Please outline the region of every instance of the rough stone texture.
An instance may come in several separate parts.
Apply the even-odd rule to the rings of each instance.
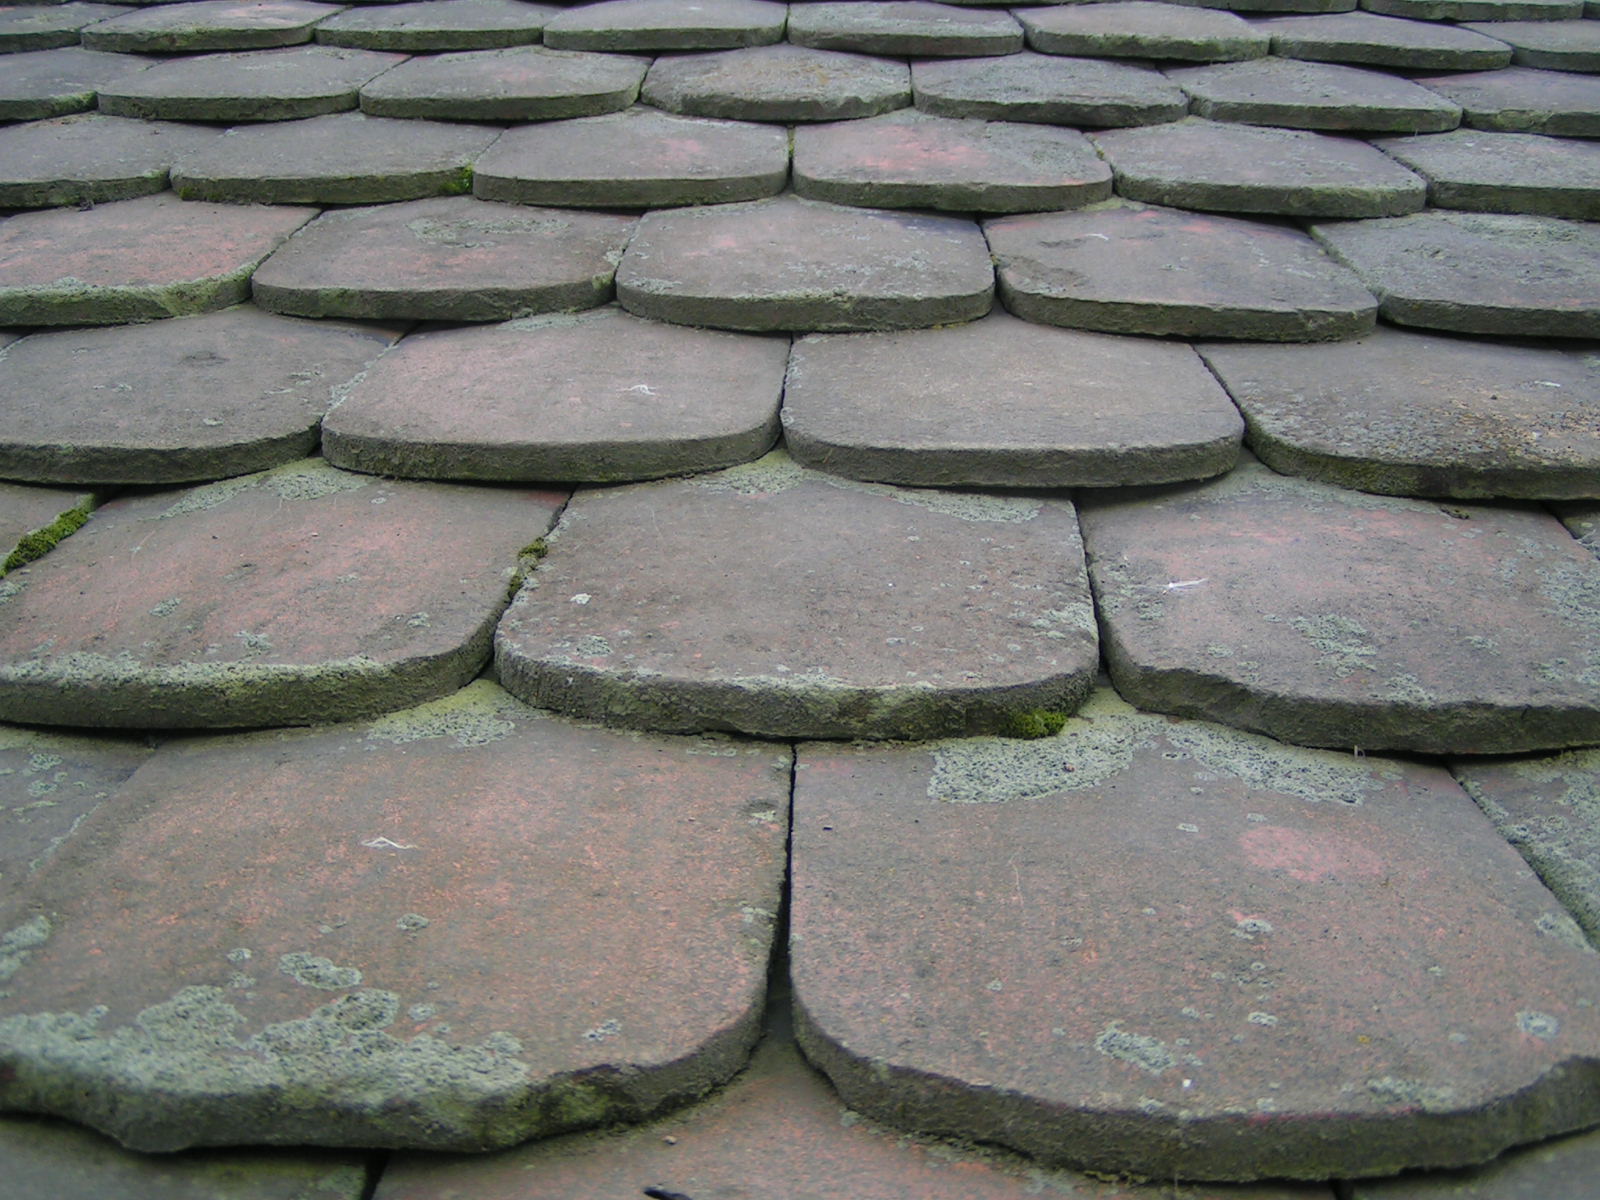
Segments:
[[[1459,129],[1445,134],[1378,140],[1376,146],[1428,179],[1429,202],[1437,207],[1585,219],[1600,219],[1600,145],[1590,142],[1545,137],[1540,135]]]
[[[575,725],[526,709],[486,682],[444,700],[362,725],[195,740],[163,747],[36,880],[28,897],[44,916],[9,914],[14,952],[0,1015],[0,1099],[6,1107],[70,1116],[147,1151],[249,1142],[484,1150],[566,1130],[638,1118],[706,1091],[740,1067],[757,1030],[783,876],[790,756],[785,747],[707,739],[648,738]]]
[[[181,4],[161,4],[135,10],[99,23],[82,31],[82,42],[87,48],[107,51],[160,53],[259,49],[300,44],[310,41],[314,24],[341,11],[340,6],[306,0],[196,0]]]
[[[546,531],[565,496],[375,480],[309,460],[192,490],[127,497],[98,508],[89,523],[40,561],[7,577],[0,613],[0,719],[103,727],[190,728],[318,723],[385,711],[439,696],[462,685],[481,669],[522,549]]]
[[[496,661],[502,682],[531,702],[614,724],[673,730],[729,729],[769,736],[910,737],[1009,729],[1079,705],[1098,665],[1093,620],[1073,510],[1068,501],[921,491],[850,482],[807,471],[776,452],[754,464],[694,478],[577,494],[542,561],[508,611],[497,634]]]
[[[184,199],[283,204],[368,204],[466,192],[471,188],[471,161],[497,137],[496,131],[475,126],[373,117],[356,111],[293,121],[242,126],[181,157],[172,171],[172,186]]]
[[[0,575],[16,567],[23,561],[37,557],[82,522],[95,505],[95,496],[86,493],[3,482],[0,486]]]
[[[1294,129],[1288,130],[1192,118],[1152,127],[1098,133],[1094,141],[1115,170],[1117,193],[1130,199],[1194,209],[1293,215],[1355,218],[1400,215],[1423,208],[1427,192],[1425,181],[1362,141]]]
[[[1227,61],[1259,57],[1268,53],[1269,37],[1232,13],[1212,9],[1139,0],[1113,0],[1107,3],[1079,4],[1021,10],[1020,15],[1031,49],[1051,54],[1205,61]]]
[[[1449,25],[1399,19],[1368,12],[1339,13],[1273,18],[1255,22],[1255,28],[1271,36],[1272,53],[1280,57],[1407,69],[1462,70],[1496,69],[1508,65],[1512,57],[1505,43],[1475,31]]]
[[[1593,21],[1572,19],[1564,21],[1491,22],[1472,24],[1468,28],[1508,43],[1514,50],[1513,59],[1519,66],[1591,73],[1600,70],[1600,26]]]
[[[866,56],[781,44],[703,54],[659,57],[646,76],[641,95],[645,103],[670,111],[699,116],[779,122],[822,121],[870,116],[907,106],[911,98],[910,71],[904,63]]]
[[[1167,76],[1190,96],[1195,114],[1217,120],[1298,128],[1378,132],[1430,132],[1455,128],[1462,120],[1459,105],[1404,78],[1361,68],[1269,56],[1256,60],[1168,70]]]
[[[542,46],[516,46],[504,49],[421,56],[412,59],[361,88],[360,107],[370,114],[395,117],[514,122],[590,116],[626,108],[637,98],[648,60],[619,55],[604,55],[550,49]]]
[[[1553,509],[1573,535],[1583,545],[1600,557],[1600,504],[1569,503],[1553,505]]]
[[[617,296],[623,307],[639,315],[671,322],[756,331],[907,328],[970,320],[990,309],[995,285],[987,247],[976,224],[958,218],[853,209],[785,196],[751,203],[648,213],[642,220],[616,272]]]
[[[1431,211],[1403,217],[1312,226],[1311,232],[1336,258],[1345,263],[1380,297],[1382,315],[1398,323],[1459,332],[1541,336],[1593,337],[1600,333],[1600,231],[1585,223],[1533,216]]]
[[[499,320],[536,313],[593,307],[609,300],[615,268],[636,221],[630,217],[498,204],[463,196],[427,199],[383,206],[327,211],[259,268],[252,284],[257,303],[273,311],[299,316],[390,319]]]
[[[48,5],[11,5],[0,11],[0,52],[10,53],[79,45],[79,31],[83,27],[132,10],[125,6],[71,0],[71,2]]]
[[[1149,710],[1210,717],[1300,744],[1454,754],[1504,753],[1570,747],[1600,741],[1600,564],[1544,512],[1507,507],[1456,507],[1356,493],[1243,465],[1221,481],[1149,495],[1109,494],[1079,500],[1112,679],[1129,701]]]
[[[1174,3],[1203,7],[1227,9],[1241,13],[1262,13],[1266,14],[1289,13],[1321,13],[1349,11],[1357,7],[1357,0],[1169,0]]]
[[[202,481],[266,469],[308,455],[316,449],[318,422],[342,391],[397,335],[397,331],[332,322],[312,323],[267,314],[247,305],[208,315],[153,323],[37,334],[0,351],[0,475],[47,483],[152,485]]]
[[[911,66],[916,108],[936,115],[1022,121],[1081,126],[1122,126],[1159,123],[1181,117],[1187,106],[1183,94],[1157,72],[1130,64],[1025,52],[1009,56],[949,61],[918,61]]]
[[[348,9],[318,24],[314,37],[320,43],[405,52],[460,51],[497,48],[537,42],[548,19],[562,10],[549,4],[526,3],[521,0],[415,0],[411,2]]]
[[[726,49],[779,42],[784,34],[786,5],[765,0],[699,0],[691,5],[678,0],[603,0],[561,11],[546,24],[543,41],[551,47],[586,50],[647,52]]]
[[[1216,726],[1144,715],[1103,694],[1049,740],[944,742],[922,747],[800,747],[794,808],[791,955],[800,1043],[852,1107],[904,1126],[1006,1143],[1047,1160],[1162,1179],[1355,1176],[1483,1161],[1506,1146],[1594,1123],[1593,1058],[1600,1043],[1600,963],[1554,900],[1440,768],[1301,750]]]
[[[247,298],[251,273],[268,254],[314,215],[312,208],[252,207],[185,202],[165,193],[95,206],[91,210],[55,209],[20,213],[0,224],[0,324],[36,325],[121,323],[213,311]]]
[[[1600,138],[1600,77],[1511,66],[1497,71],[1422,78],[1417,81],[1462,108],[1464,124],[1481,129]]]
[[[637,105],[618,113],[508,129],[474,165],[473,192],[482,199],[566,206],[648,208],[751,200],[779,192],[788,180],[790,134],[781,126],[687,117]]]
[[[6,55],[0,78],[0,121],[34,120],[84,111],[95,107],[99,89],[146,70],[154,60],[137,56],[109,54],[73,46]]]
[[[0,128],[0,207],[13,208],[97,204],[165,191],[170,164],[176,156],[214,140],[217,131],[200,126],[134,121],[92,112]]]
[[[923,0],[889,0],[885,2],[797,3],[790,6],[786,37],[796,44],[814,48],[907,57],[965,57],[1015,53],[1023,48],[1025,34],[1017,19],[1004,12],[980,12]]]
[[[1591,1132],[1515,1151],[1477,1171],[1413,1176],[1356,1183],[1351,1200],[1585,1200],[1600,1169],[1600,1133]]]
[[[909,109],[874,118],[796,128],[794,135],[794,189],[807,198],[867,207],[928,208],[965,212],[1008,212],[1071,208],[1111,196],[1111,172],[1079,131],[1034,124],[944,118]]]
[[[358,92],[365,83],[403,61],[403,56],[373,51],[324,46],[300,46],[281,49],[173,57],[133,76],[101,85],[98,104],[102,111],[116,115],[172,120],[246,122],[296,119],[356,108]]]
[[[1304,235],[1288,227],[1117,202],[1075,212],[1005,217],[984,223],[997,266],[1002,300],[1010,311],[1029,320],[1107,332],[1303,341],[1356,337],[1374,326],[1377,304],[1352,274],[1327,257]]]
[[[1252,449],[1273,469],[1365,491],[1402,495],[1545,498],[1600,497],[1600,359],[1575,351],[1438,337],[1380,327],[1359,343],[1324,346],[1206,345],[1200,351],[1245,414]]]
[[[798,340],[791,355],[783,412],[786,447],[800,462],[837,475],[919,486],[1036,487],[1115,486],[1191,479],[1221,473],[1233,466],[1243,426],[1232,403],[1188,346],[1030,325],[999,311],[977,322],[934,330],[856,335],[814,335]]]
[[[1487,21],[1556,20],[1577,18],[1582,14],[1583,6],[1580,0],[1361,0],[1362,7],[1376,13],[1432,21]]]
[[[324,453],[337,465],[389,475],[501,481],[544,480],[615,482],[714,469],[760,457],[776,441],[788,341],[658,324],[608,308],[579,316],[534,318],[498,326],[427,332],[410,337],[365,374],[324,424]]]

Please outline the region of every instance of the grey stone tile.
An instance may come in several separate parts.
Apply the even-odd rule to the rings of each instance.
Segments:
[[[1573,19],[1582,14],[1582,0],[1361,0],[1361,7],[1377,13],[1433,21],[1504,21]]]
[[[1600,25],[1591,20],[1570,19],[1562,21],[1487,22],[1467,25],[1472,29],[1512,45],[1515,63],[1521,66],[1591,73],[1600,71]]]
[[[625,108],[637,98],[648,60],[622,55],[602,55],[524,45],[502,49],[417,56],[363,86],[359,106],[369,114],[394,117],[511,122],[592,116]]]
[[[1360,68],[1270,56],[1248,61],[1169,70],[1166,75],[1192,98],[1194,113],[1211,119],[1300,128],[1370,132],[1420,132],[1453,129],[1461,122],[1461,109],[1455,102],[1403,78]]]
[[[871,116],[907,106],[911,98],[910,71],[904,63],[869,56],[780,44],[702,54],[658,58],[646,78],[641,95],[645,102],[668,111],[698,116],[780,122],[823,121]]]
[[[212,128],[168,122],[146,122],[94,113],[80,113],[52,119],[19,124],[0,129],[0,207],[43,207],[102,203],[157,193],[167,189],[169,167],[176,156],[212,141],[219,133]]]
[[[539,42],[545,23],[562,9],[552,5],[514,0],[411,0],[413,2],[351,7],[318,23],[313,35],[319,43],[391,51],[414,52],[461,51],[498,48]]]
[[[793,43],[815,48],[907,57],[964,57],[1014,53],[1023,49],[1024,33],[1016,18],[1004,12],[976,11],[924,0],[888,0],[884,2],[798,3],[790,5],[786,36]]]
[[[1112,0],[1106,3],[1077,4],[1021,10],[1020,18],[1026,28],[1030,48],[1049,54],[1203,61],[1228,61],[1259,57],[1267,53],[1270,39],[1234,14],[1215,9],[1141,0]]]
[[[310,42],[314,24],[341,11],[340,6],[305,0],[270,0],[264,3],[247,0],[194,0],[180,5],[164,4],[141,8],[109,18],[83,30],[81,37],[86,48],[116,52],[163,53],[262,49]]]
[[[917,108],[937,115],[1085,126],[1119,126],[1149,124],[1178,119],[1188,108],[1184,95],[1158,72],[1132,64],[1024,52],[1010,56],[950,61],[930,60],[914,62],[911,73]]]
[[[570,7],[554,16],[545,26],[544,42],[553,48],[650,53],[669,51],[726,49],[775,43],[783,38],[787,6],[767,0],[700,0],[690,5],[677,0],[602,0],[598,2]]]
[[[79,32],[83,27],[132,10],[128,6],[69,0],[69,2],[46,5],[13,5],[0,12],[0,54],[79,45]]]
[[[1255,28],[1271,36],[1273,54],[1280,57],[1403,69],[1464,70],[1496,69],[1508,65],[1512,58],[1505,43],[1483,33],[1453,25],[1402,19],[1364,11],[1272,18],[1255,22]]]
[[[6,56],[0,78],[0,120],[15,121],[42,119],[94,109],[99,89],[146,70],[156,60],[140,56],[110,54],[73,47],[28,51]]]
[[[1373,144],[1428,179],[1428,200],[1435,207],[1584,219],[1600,219],[1600,144],[1529,134],[1464,129],[1438,134],[1378,140]]]
[[[1480,129],[1600,138],[1600,77],[1516,66],[1496,71],[1421,78],[1418,82],[1463,108],[1463,124]]]

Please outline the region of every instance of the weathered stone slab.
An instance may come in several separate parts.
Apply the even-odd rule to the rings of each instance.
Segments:
[[[1600,361],[1576,351],[1430,336],[1380,327],[1359,342],[1336,346],[1258,346],[1216,343],[1200,351],[1245,414],[1252,449],[1273,469],[1365,491],[1404,495],[1542,498],[1600,497]]]
[[[5,482],[0,484],[0,556],[0,575],[38,558],[82,525],[96,504],[93,494]]]
[[[1508,65],[1511,59],[1506,44],[1480,32],[1452,25],[1406,20],[1364,11],[1262,19],[1254,27],[1271,36],[1272,54],[1286,58],[1408,69],[1463,70],[1495,69]]]
[[[94,109],[99,89],[146,70],[154,60],[138,56],[108,54],[73,46],[7,55],[4,72],[0,74],[0,120],[17,121],[54,117]]]
[[[782,126],[687,117],[636,105],[619,113],[517,127],[507,130],[475,164],[473,187],[480,199],[563,206],[641,208],[734,202],[775,194],[786,185],[789,165],[789,132]]]
[[[1121,494],[1081,498],[1082,517],[1112,677],[1122,695],[1143,709],[1213,718],[1302,744],[1456,754],[1504,753],[1585,745],[1600,739],[1600,565],[1545,512],[1505,507],[1451,507],[1357,493],[1244,465],[1220,481],[1146,496]]]
[[[758,458],[776,441],[788,341],[645,322],[611,307],[575,317],[531,318],[503,325],[419,333],[408,338],[367,372],[323,425],[324,452],[336,465],[388,475],[500,481],[545,480],[616,482],[715,469]]]
[[[1030,48],[1047,54],[1146,58],[1213,62],[1247,59],[1267,54],[1270,38],[1228,11],[1140,0],[1112,0],[1106,3],[1068,5],[1020,10]]]
[[[36,334],[0,351],[0,475],[46,483],[153,485],[201,481],[258,471],[303,457],[316,449],[318,422],[344,388],[397,336],[397,331],[332,322],[311,323],[267,314],[246,305],[207,315],[162,322]]]
[[[1578,18],[1582,13],[1582,0],[1361,0],[1361,6],[1373,12],[1401,17],[1435,21],[1487,21],[1558,20]]]
[[[648,61],[621,55],[600,55],[535,46],[516,46],[504,49],[419,56],[361,88],[360,106],[365,112],[383,116],[448,120],[533,121],[596,115],[625,108],[636,100]]]
[[[341,11],[340,6],[305,0],[192,0],[182,4],[160,4],[114,16],[82,31],[82,42],[87,48],[114,52],[153,53],[252,50],[309,43],[316,23]]]
[[[653,53],[667,51],[726,49],[779,42],[784,34],[786,5],[765,0],[700,0],[690,5],[677,0],[603,0],[563,10],[547,23],[544,33],[545,45],[569,49]]]
[[[1361,1181],[1354,1185],[1352,1200],[1517,1200],[1543,1198],[1554,1200],[1583,1200],[1600,1168],[1600,1135],[1591,1131],[1515,1151],[1475,1171],[1403,1176],[1386,1180]]]
[[[325,212],[261,266],[251,284],[259,305],[288,315],[377,319],[499,320],[536,313],[593,307],[609,300],[617,262],[636,222],[632,217],[505,205],[460,196]]]
[[[0,207],[16,208],[95,204],[147,195],[166,190],[169,166],[177,155],[212,141],[217,131],[200,126],[136,121],[92,112],[0,128]]]
[[[1097,668],[1095,629],[1072,506],[1067,501],[895,489],[809,472],[778,452],[753,464],[686,480],[579,493],[565,513],[549,551],[502,621],[495,646],[499,676],[509,690],[535,703],[614,724],[668,730],[732,729],[769,736],[924,737],[962,731],[1033,731],[1079,705]]]
[[[782,122],[838,120],[869,116],[905,107],[911,100],[911,74],[905,63],[861,55],[811,49],[786,43],[710,53],[658,58],[646,77],[641,95],[645,102],[665,110],[699,116]]]
[[[179,158],[172,171],[172,187],[185,199],[278,204],[368,204],[466,192],[471,188],[472,162],[497,136],[493,129],[458,124],[374,117],[358,112],[347,112],[293,121],[240,126]]]
[[[938,115],[1086,126],[1120,126],[1159,123],[1183,116],[1187,106],[1183,94],[1157,72],[1130,64],[1025,52],[1009,56],[947,61],[918,61],[911,66],[916,108]]]
[[[1004,12],[981,12],[924,0],[888,0],[884,2],[800,3],[790,5],[786,36],[793,43],[814,48],[907,57],[964,57],[1016,53],[1024,47],[1024,32],[1017,19]]]
[[[1008,212],[1071,208],[1110,197],[1112,185],[1111,171],[1077,130],[1035,124],[943,118],[909,108],[875,118],[799,127],[794,132],[794,189],[807,198],[866,207],[928,208],[965,212]]]
[[[616,270],[617,297],[624,308],[641,316],[677,323],[756,331],[910,328],[975,319],[991,308],[994,283],[988,248],[974,222],[950,217],[854,209],[783,196],[750,203],[647,213]]]
[[[364,50],[322,46],[299,46],[280,49],[173,57],[135,75],[100,86],[99,109],[114,115],[171,120],[244,122],[286,120],[356,108],[358,92],[365,82],[403,61],[403,56]]]
[[[1358,336],[1374,326],[1377,304],[1355,276],[1323,254],[1308,237],[1288,227],[1152,207],[1112,203],[1079,211],[998,218],[984,223],[997,266],[1001,299],[1010,311],[1028,320],[1105,332],[1243,338],[1280,341],[1333,340]]]
[[[1427,178],[1430,203],[1436,207],[1585,219],[1600,219],[1600,145],[1587,141],[1551,138],[1538,135],[1475,130],[1458,130],[1442,134],[1380,140],[1375,143],[1381,150]]]
[[[88,211],[53,209],[16,214],[0,225],[0,324],[34,325],[123,323],[213,311],[247,299],[251,272],[276,247],[315,214],[307,208],[221,205],[183,202],[169,193],[98,205]]]
[[[244,1142],[485,1149],[585,1126],[637,1119],[711,1089],[741,1066],[757,1030],[783,876],[790,755],[785,747],[702,738],[648,738],[571,724],[525,708],[486,682],[444,700],[362,725],[191,740],[163,747],[29,889],[40,916],[12,911],[13,968],[0,1009],[0,1099],[7,1108],[66,1114],[146,1151]]]
[[[1144,715],[1102,692],[1056,736],[1038,741],[947,741],[919,747],[800,747],[794,804],[791,951],[799,1042],[852,1108],[912,1128],[1007,1144],[1046,1160],[1159,1179],[1352,1176],[1480,1162],[1513,1143],[1594,1123],[1591,1058],[1600,1042],[1600,959],[1580,942],[1556,902],[1442,769],[1302,750],[1209,724]]]
[[[1550,506],[1571,533],[1583,545],[1600,557],[1600,504],[1580,503],[1564,503]]]
[[[814,335],[798,340],[791,355],[783,412],[786,447],[800,462],[838,475],[918,486],[1034,487],[1116,486],[1190,479],[1221,473],[1233,466],[1243,426],[1232,403],[1187,345],[1064,330],[1031,324],[998,312],[976,322],[933,330],[857,335]]]
[[[1304,216],[1359,217],[1394,216],[1422,209],[1428,191],[1423,180],[1363,141],[1329,136],[1307,130],[1274,128],[1189,118],[1182,121],[1136,129],[1103,131],[1094,140],[1114,169],[1118,193],[1126,198],[1182,208]]]
[[[1507,21],[1472,24],[1467,27],[1504,42],[1513,47],[1515,63],[1524,67],[1593,73],[1600,70],[1600,27],[1593,21],[1573,19],[1561,21]]]
[[[1270,56],[1262,59],[1169,70],[1166,75],[1190,96],[1195,114],[1217,120],[1298,128],[1382,132],[1429,132],[1455,128],[1461,121],[1461,108],[1454,102],[1409,80],[1382,72],[1353,67]]]
[[[1226,9],[1240,13],[1262,13],[1266,14],[1287,13],[1324,13],[1349,11],[1357,7],[1357,0],[1168,0],[1174,3],[1204,7]]]
[[[521,0],[413,0],[409,2],[348,9],[319,23],[314,33],[317,42],[379,50],[416,52],[490,49],[537,42],[548,19],[562,10],[548,4],[526,3]]]
[[[127,6],[70,0],[69,2],[49,5],[16,5],[0,10],[0,52],[10,53],[79,45],[79,31],[84,27],[117,15],[131,11]]]
[[[1380,297],[1382,315],[1398,323],[1452,331],[1512,335],[1590,337],[1600,334],[1600,231],[1587,224],[1546,217],[1437,211],[1402,217],[1312,226],[1311,233],[1336,257],[1350,267]]]
[[[42,560],[7,580],[19,584],[0,607],[0,720],[96,727],[189,728],[320,723],[385,711],[439,696],[463,685],[481,669],[522,548],[544,533],[565,496],[377,480],[308,460],[193,490],[127,497],[98,508],[91,521]]]
[[[1462,108],[1464,124],[1480,129],[1600,138],[1600,78],[1563,71],[1548,71],[1516,66],[1496,71],[1422,78],[1417,81]]]

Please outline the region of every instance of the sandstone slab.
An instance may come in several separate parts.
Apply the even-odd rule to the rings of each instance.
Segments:
[[[500,320],[535,313],[593,307],[609,299],[616,265],[635,223],[632,217],[507,205],[460,196],[325,212],[261,266],[251,283],[257,303],[272,311],[298,316],[471,321]]]
[[[1558,21],[1497,21],[1470,25],[1469,28],[1509,44],[1514,49],[1513,61],[1524,67],[1593,73],[1600,70],[1600,29],[1593,21],[1570,19]]]
[[[561,10],[551,5],[514,0],[414,0],[404,3],[352,7],[319,23],[314,32],[318,43],[403,52],[459,51],[497,48],[538,42],[546,22]]]
[[[1101,694],[1051,739],[948,741],[917,747],[800,747],[794,808],[791,949],[799,1042],[852,1108],[901,1126],[1011,1145],[1050,1162],[1163,1179],[1357,1176],[1481,1162],[1513,1143],[1594,1123],[1590,1059],[1600,1038],[1600,958],[1580,942],[1555,900],[1439,767],[1304,751],[1213,725],[1148,716]]]
[[[616,270],[617,296],[623,307],[641,316],[678,323],[755,331],[909,328],[974,319],[990,310],[995,279],[982,233],[972,221],[949,217],[855,209],[784,196],[750,203],[647,213]]]
[[[1563,1200],[1583,1200],[1600,1166],[1600,1133],[1579,1134],[1514,1151],[1476,1171],[1429,1174],[1360,1182],[1353,1187],[1352,1200]]]
[[[549,480],[616,482],[720,468],[762,456],[776,440],[788,341],[647,322],[610,307],[577,316],[531,318],[502,325],[419,333],[409,337],[368,371],[323,425],[324,453],[336,465],[387,475],[498,481]]]
[[[1430,132],[1455,128],[1462,120],[1461,107],[1453,100],[1401,77],[1356,67],[1270,56],[1258,60],[1171,69],[1165,74],[1191,98],[1193,113],[1216,120],[1297,128],[1367,132]]]
[[[539,567],[508,611],[497,635],[497,667],[506,688],[534,703],[613,724],[670,730],[733,729],[765,736],[924,737],[957,731],[1029,728],[1081,703],[1098,664],[1093,621],[1072,508],[1066,501],[907,490],[852,482],[810,472],[778,452],[754,464],[686,479],[577,494]]]
[[[68,0],[68,2],[49,5],[9,6],[0,13],[0,52],[8,53],[76,46],[80,43],[79,31],[86,26],[129,11],[128,6],[88,2],[84,0]]]
[[[503,49],[417,56],[361,88],[360,106],[366,113],[388,117],[516,122],[589,116],[624,109],[637,98],[648,61],[624,55],[603,55],[523,45]]]
[[[0,120],[15,121],[36,120],[94,109],[99,90],[148,69],[154,60],[139,56],[109,54],[70,46],[8,55],[5,61],[6,70],[0,78]]]
[[[1375,145],[1428,180],[1428,201],[1436,207],[1594,220],[1600,217],[1600,145],[1587,141],[1552,138],[1539,135],[1476,130],[1458,130],[1442,134],[1379,140]]]
[[[785,388],[783,418],[786,447],[799,461],[830,473],[906,485],[1051,488],[1117,486],[1198,478],[1227,471],[1235,461],[1242,425],[1231,401],[1187,345],[1049,328],[996,312],[977,322],[931,330],[867,334],[813,335],[795,343]]]
[[[1149,710],[1206,716],[1301,744],[1445,754],[1505,753],[1586,745],[1600,739],[1600,564],[1542,510],[1455,506],[1367,495],[1243,465],[1221,481],[1149,495],[1115,494],[1081,498],[1083,524],[1113,681],[1129,701]]]
[[[95,506],[95,498],[92,494],[62,489],[37,487],[7,482],[0,485],[0,575],[40,557],[81,525]]]
[[[558,48],[602,51],[655,53],[670,51],[728,49],[779,42],[784,34],[786,6],[769,0],[698,0],[693,4],[684,4],[679,0],[602,0],[564,10],[548,21],[544,33],[544,44]]]
[[[742,1065],[757,1030],[783,876],[790,755],[784,747],[710,739],[648,738],[569,724],[520,705],[486,682],[440,701],[362,725],[191,740],[164,746],[34,882],[27,898],[49,917],[7,914],[17,954],[0,1010],[0,1096],[8,1109],[57,1113],[93,1126],[140,1150],[259,1143],[486,1149],[577,1128],[643,1117],[711,1089]]]
[[[43,559],[8,578],[8,597],[0,609],[0,719],[100,727],[189,728],[319,723],[403,707],[459,688],[481,669],[522,549],[546,531],[564,496],[379,480],[306,461],[184,492],[129,496],[98,508],[90,522]]]
[[[247,50],[303,44],[311,40],[313,27],[320,21],[341,12],[341,6],[305,0],[194,0],[180,5],[163,4],[146,7],[104,20],[82,31],[82,42],[87,48],[114,52],[153,53]]]
[[[1418,82],[1463,109],[1463,124],[1480,129],[1584,137],[1600,137],[1600,77],[1515,66],[1496,71],[1421,78]]]
[[[1222,337],[1282,341],[1333,340],[1358,336],[1374,326],[1377,304],[1353,274],[1324,255],[1308,237],[1289,227],[1154,207],[1110,204],[1073,212],[1005,217],[986,221],[985,228],[997,265],[1001,298],[1010,312],[1032,321],[1117,333]]]
[[[298,46],[279,49],[172,57],[136,75],[100,87],[99,109],[114,115],[155,119],[225,122],[231,123],[296,119],[355,108],[362,85],[403,61],[403,56],[372,51],[325,46]]]
[[[1376,13],[1430,21],[1484,22],[1575,19],[1583,14],[1580,0],[1361,0],[1362,7]]]
[[[1413,70],[1493,70],[1509,65],[1511,57],[1506,44],[1485,33],[1454,25],[1401,19],[1365,11],[1270,18],[1256,22],[1256,28],[1271,36],[1271,52],[1278,57]]]
[[[791,4],[786,33],[790,42],[813,48],[905,57],[965,57],[1016,53],[1024,47],[1024,32],[1017,19],[1007,13],[974,11],[947,4],[913,0],[889,0],[885,2],[803,3]]]
[[[137,121],[95,113],[83,113],[0,128],[0,207],[15,208],[95,204],[153,194],[166,189],[170,164],[175,158],[216,138],[216,131],[199,126]]]
[[[1050,54],[1214,62],[1255,58],[1267,54],[1270,38],[1236,15],[1216,9],[1140,0],[1111,0],[1105,3],[1024,9],[1021,15],[1031,49]]]
[[[812,49],[787,43],[710,53],[658,58],[646,77],[641,95],[644,102],[665,110],[698,116],[780,122],[826,121],[870,116],[907,106],[911,99],[911,77],[906,64],[864,55]]]
[[[1027,52],[996,58],[918,61],[911,67],[916,108],[937,115],[1082,126],[1121,126],[1159,123],[1181,117],[1188,106],[1182,93],[1157,72],[1136,65],[1086,58],[1064,57]]]
[[[395,339],[398,331],[333,322],[312,323],[268,314],[246,305],[207,315],[153,323],[35,334],[0,351],[0,475],[43,483],[152,485],[202,481],[258,471],[302,458],[316,450],[318,423],[343,389]]]

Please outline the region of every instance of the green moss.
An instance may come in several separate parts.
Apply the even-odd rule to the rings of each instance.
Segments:
[[[88,519],[93,503],[85,503],[63,513],[47,526],[24,535],[0,566],[0,576],[40,558],[52,549],[62,540],[80,528]]]
[[[1068,712],[1046,709],[1032,709],[1009,714],[998,732],[1000,736],[1023,739],[1037,739],[1054,736],[1063,729],[1069,717]]]
[[[468,164],[461,167],[444,181],[441,186],[441,194],[448,195],[458,195],[471,194],[474,175],[472,166]]]

